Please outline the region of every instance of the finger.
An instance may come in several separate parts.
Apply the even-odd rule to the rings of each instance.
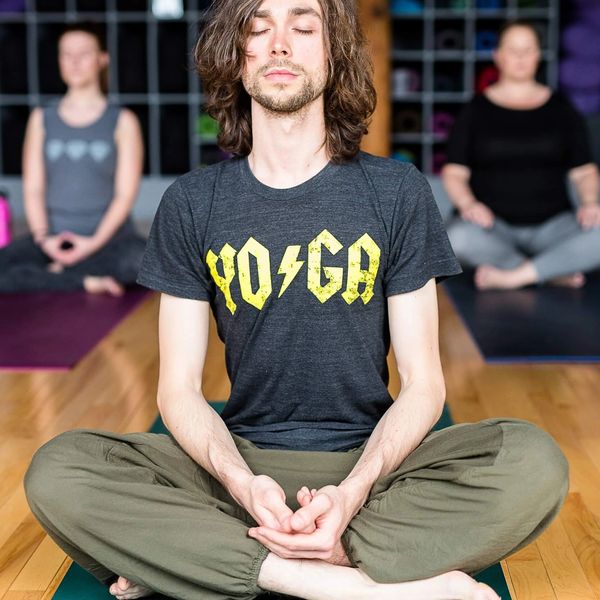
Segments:
[[[308,534],[302,533],[286,533],[263,527],[253,528],[253,537],[258,535],[266,539],[272,543],[277,544],[290,550],[307,551],[324,551],[327,547],[327,538],[326,534],[318,530],[313,533]]]
[[[273,529],[279,529],[280,525],[279,520],[268,510],[261,507],[256,509],[256,517],[258,524]]]
[[[293,515],[293,511],[282,501],[280,506],[278,502],[277,506],[271,507],[271,511],[274,515],[277,520],[278,526],[277,524],[276,529],[283,531],[290,532],[291,528],[290,522]]]
[[[301,507],[308,505],[307,504],[311,502],[312,497],[310,491],[304,485],[297,493],[297,500]]]
[[[257,533],[257,534],[251,536],[264,546],[277,555],[283,558],[290,559],[294,558],[299,559],[326,559],[330,556],[328,552],[317,550],[303,550],[293,549],[281,544],[275,542],[264,536]]]
[[[311,503],[295,512],[290,522],[291,525],[297,532],[316,522],[317,518],[329,511],[332,506],[332,502],[329,496],[325,494],[317,494],[311,501]]]

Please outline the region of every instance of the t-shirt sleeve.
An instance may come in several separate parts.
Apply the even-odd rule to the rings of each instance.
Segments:
[[[165,192],[162,198],[151,229],[137,280],[138,283],[148,288],[182,298],[211,301],[212,293],[210,279],[203,261],[198,228],[186,193],[180,181],[176,180]]]
[[[447,163],[454,163],[469,166],[471,162],[469,143],[470,145],[472,113],[473,111],[472,103],[465,105],[459,114],[452,128],[447,144]]]
[[[433,277],[439,282],[462,271],[449,242],[440,213],[427,180],[416,168],[411,166],[400,186],[390,230],[390,251],[384,279],[385,293],[386,297],[401,293],[406,293],[421,288]]]
[[[588,127],[583,117],[571,103],[563,95],[562,99],[564,103],[564,116],[562,120],[565,128],[565,133],[567,142],[566,146],[566,160],[567,168],[571,169],[588,163],[593,162]]]

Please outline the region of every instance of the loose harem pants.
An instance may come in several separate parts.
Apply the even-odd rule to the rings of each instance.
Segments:
[[[268,550],[246,533],[255,523],[218,482],[189,457],[170,436],[147,433],[121,435],[93,430],[74,430],[58,436],[37,451],[24,481],[31,509],[52,538],[70,557],[107,585],[120,575],[176,599],[203,600],[252,599],[264,591],[257,586],[257,577]],[[425,578],[456,569],[474,574],[534,540],[558,513],[568,488],[568,466],[562,453],[550,436],[529,422],[509,419],[490,419],[477,423],[456,425],[429,434],[396,471],[376,482],[364,506],[350,523],[341,540],[352,563],[378,582],[399,582]],[[361,448],[347,452],[320,452],[265,450],[234,435],[240,453],[255,474],[268,474],[284,488],[290,508],[297,509],[296,493],[301,486],[316,488],[342,481],[361,455]]]

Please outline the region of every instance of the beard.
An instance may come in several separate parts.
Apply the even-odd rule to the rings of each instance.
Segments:
[[[243,78],[243,83],[247,92],[257,103],[270,112],[284,115],[294,113],[299,111],[319,97],[324,92],[326,81],[322,73],[312,77],[303,69],[296,65],[283,61],[276,64],[265,65],[249,76],[245,74]],[[280,93],[275,92],[267,93],[261,87],[261,78],[269,70],[274,68],[283,68],[302,76],[302,87],[294,94],[286,95],[287,84],[281,83],[274,86]]]

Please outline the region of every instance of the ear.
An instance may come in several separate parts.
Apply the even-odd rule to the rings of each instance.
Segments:
[[[109,52],[102,52],[100,56],[100,60],[102,68],[106,68],[109,66],[110,62],[110,57],[108,53]]]

